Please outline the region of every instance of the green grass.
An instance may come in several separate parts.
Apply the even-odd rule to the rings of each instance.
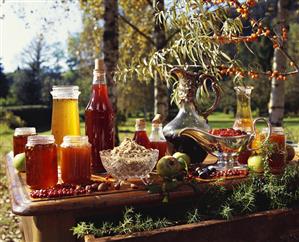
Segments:
[[[1,158],[0,167],[0,241],[17,241],[21,238],[21,234],[18,225],[19,221],[18,217],[12,214],[10,207],[6,178],[5,173],[5,156],[12,148],[12,142],[13,130],[9,129],[5,124],[0,124],[0,160]],[[209,125],[213,128],[225,128],[232,127],[234,119],[232,115],[220,113],[215,113],[209,117]],[[284,123],[285,129],[288,134],[288,138],[297,142],[299,141],[299,117],[297,118],[286,118]],[[135,119],[130,117],[127,122],[119,126],[119,132],[120,140],[122,140],[126,137],[131,137],[132,139],[135,129]],[[149,135],[151,129],[151,125],[148,120],[146,128]],[[85,133],[84,123],[81,123],[81,134]],[[50,130],[42,133],[43,134],[50,134]],[[263,126],[260,123],[259,127]]]

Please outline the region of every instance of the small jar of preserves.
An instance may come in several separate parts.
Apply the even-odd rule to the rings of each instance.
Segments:
[[[62,180],[66,183],[77,184],[81,184],[90,181],[91,175],[91,145],[88,141],[88,136],[66,136],[63,138],[63,142],[60,147],[61,153],[61,176]]]
[[[280,173],[284,169],[286,162],[286,136],[283,128],[281,127],[274,127],[273,126],[271,135],[269,139],[270,142],[273,147],[272,148],[272,153],[269,159],[269,166],[272,173]],[[263,139],[268,131],[267,127],[262,130],[262,135]]]
[[[26,152],[25,151],[25,146],[27,142],[27,137],[30,136],[36,135],[36,129],[33,127],[24,127],[20,128],[16,128],[14,132],[13,141],[13,150],[14,156],[20,153]]]
[[[58,181],[58,176],[57,153],[57,149],[53,135],[38,135],[34,136],[29,136],[25,149],[26,163],[26,177],[27,185],[32,189],[43,189],[55,186]]]

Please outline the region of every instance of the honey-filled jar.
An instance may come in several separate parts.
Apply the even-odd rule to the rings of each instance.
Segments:
[[[25,149],[26,163],[26,177],[27,185],[32,189],[43,189],[55,186],[58,181],[58,176],[57,153],[57,147],[55,143],[54,135],[37,135],[35,136],[29,136]]]
[[[62,180],[66,183],[77,184],[81,184],[90,181],[91,173],[91,145],[88,141],[88,136],[66,136],[63,138],[63,142],[60,147],[61,155],[61,176]]]
[[[33,127],[23,127],[21,128],[16,128],[14,132],[13,141],[13,150],[14,156],[20,153],[26,152],[25,151],[25,144],[26,146],[28,136],[36,135],[36,129]]]
[[[286,164],[286,136],[283,128],[281,127],[272,127],[272,132],[270,136],[269,140],[272,146],[272,153],[269,159],[269,165],[271,172],[275,173],[279,173],[282,172]],[[268,131],[267,127],[262,130],[262,138],[264,139]]]

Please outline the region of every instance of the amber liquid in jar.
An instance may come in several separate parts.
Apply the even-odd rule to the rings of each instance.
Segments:
[[[13,140],[13,150],[14,156],[21,153],[25,152],[25,144],[26,146],[28,136],[36,135],[36,129],[32,127],[26,127],[22,128],[16,128],[14,133]]]
[[[88,136],[65,136],[62,143],[61,148],[61,177],[63,182],[73,184],[81,184],[90,181],[91,175],[91,146],[88,142]]]
[[[57,150],[54,138],[52,135],[46,136],[40,136],[29,136],[28,141],[25,148],[26,164],[26,181],[28,186],[32,189],[43,189],[55,186],[57,184],[58,180],[57,154]]]
[[[269,166],[272,173],[281,173],[283,170],[285,166],[286,162],[286,137],[283,128],[279,127],[273,127],[272,129],[272,133],[269,139],[270,142],[273,146],[273,150],[271,155],[269,159]],[[267,129],[265,128],[262,133],[262,138],[260,139],[264,140]]]

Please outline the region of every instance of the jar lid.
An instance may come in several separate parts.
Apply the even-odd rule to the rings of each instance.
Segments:
[[[21,135],[32,135],[36,134],[36,130],[35,127],[19,127],[21,128],[16,128],[14,132],[15,137],[16,136]]]
[[[31,145],[46,144],[53,144],[55,141],[55,139],[53,135],[37,135],[33,136],[29,136],[27,139],[27,145]]]
[[[68,144],[77,144],[75,145],[84,144],[89,144],[88,140],[88,136],[79,136],[67,135],[69,136],[64,136],[63,139],[63,143]]]
[[[283,127],[273,127],[271,128],[272,132],[272,133],[279,132],[284,132],[284,131]],[[264,133],[268,132],[268,127],[266,127],[262,129],[263,134]]]
[[[52,89],[52,91],[50,92],[53,97],[53,99],[78,99],[78,98],[80,94],[79,87],[77,86],[53,86]]]

